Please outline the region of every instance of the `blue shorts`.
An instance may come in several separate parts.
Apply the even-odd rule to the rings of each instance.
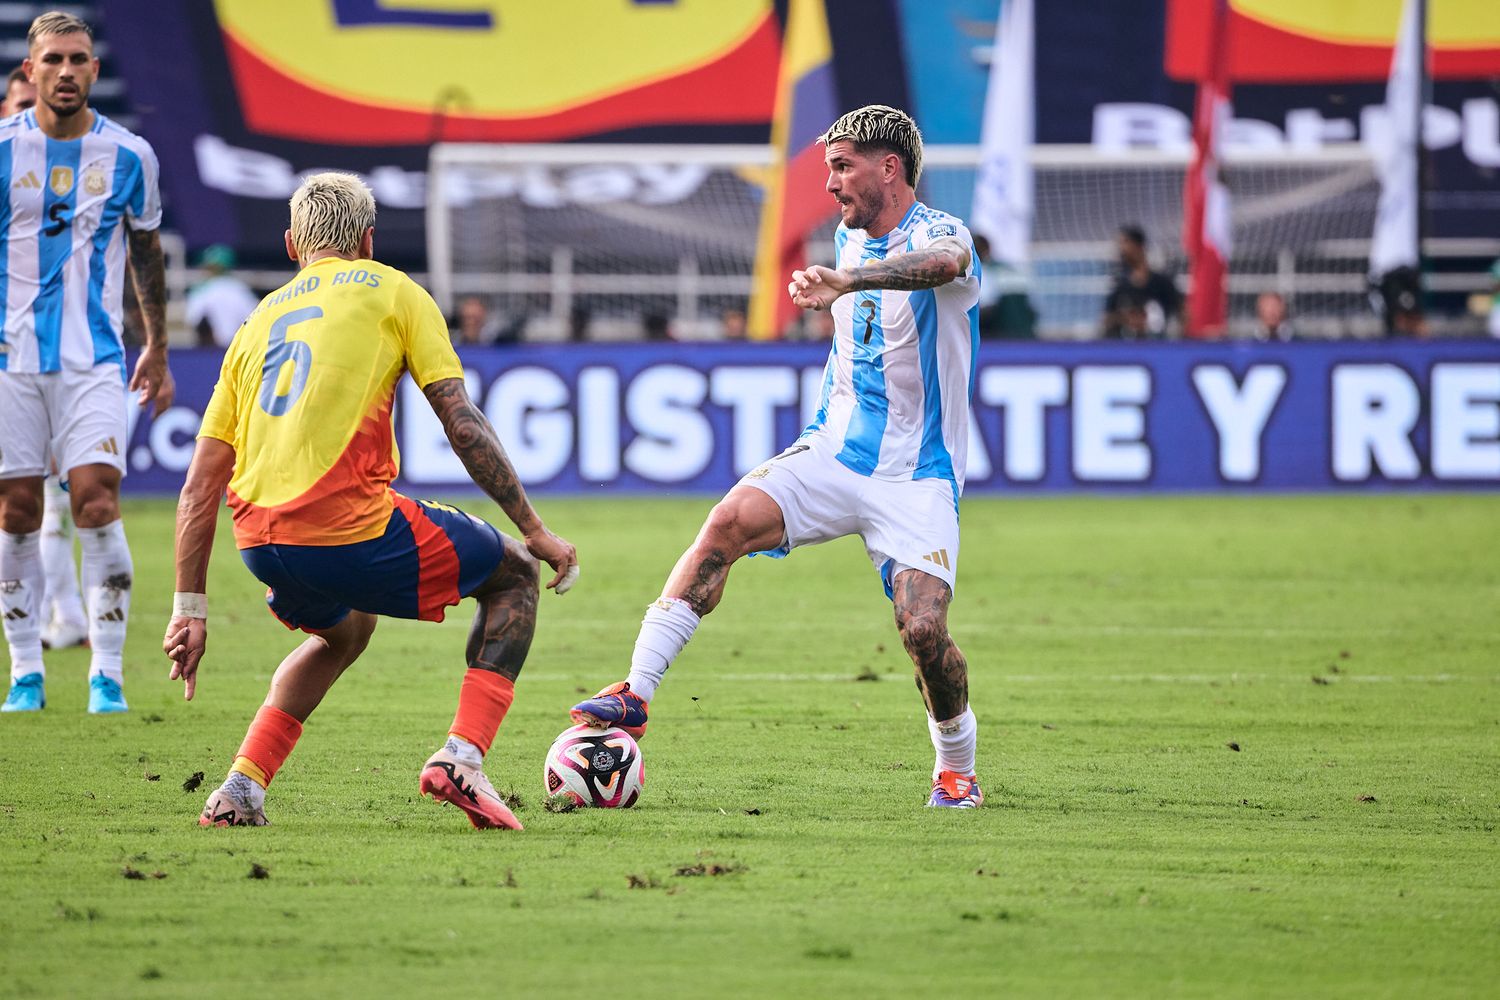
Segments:
[[[494,527],[455,508],[427,501],[418,502],[392,492],[395,508],[381,537],[346,545],[324,546],[270,544],[241,549],[241,556],[250,571],[268,587],[267,602],[271,612],[289,628],[315,632],[337,626],[352,610],[401,618],[443,621],[446,607],[455,605],[492,576],[504,557],[504,537]]]

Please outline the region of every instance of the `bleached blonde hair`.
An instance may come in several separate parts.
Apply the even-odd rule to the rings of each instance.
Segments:
[[[49,11],[38,16],[33,20],[28,33],[28,48],[35,48],[39,39],[49,35],[63,35],[82,32],[92,41],[93,35],[91,27],[77,16],[60,11]]]
[[[303,260],[320,250],[329,249],[348,255],[356,255],[361,237],[375,223],[376,203],[370,188],[356,175],[338,172],[324,172],[308,176],[290,198],[290,228],[293,246]]]
[[[915,189],[922,170],[923,145],[921,134],[914,120],[902,110],[882,105],[869,105],[844,114],[819,139],[825,146],[837,141],[850,141],[856,151],[865,154],[876,151],[893,152],[903,161],[906,182]]]

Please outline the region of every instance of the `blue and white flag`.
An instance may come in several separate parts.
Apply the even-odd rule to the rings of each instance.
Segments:
[[[1373,153],[1381,188],[1369,257],[1369,276],[1376,281],[1396,267],[1418,265],[1418,192],[1419,114],[1422,90],[1423,31],[1418,19],[1426,5],[1420,0],[1406,0],[1387,87],[1384,127],[1365,139],[1373,144]]]
[[[1034,199],[1030,151],[1034,138],[1034,33],[1033,0],[1003,0],[997,26],[981,132],[981,152],[970,224],[972,231],[989,239],[993,258],[1021,271],[1028,265]]]

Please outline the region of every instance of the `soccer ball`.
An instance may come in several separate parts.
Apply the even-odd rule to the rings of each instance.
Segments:
[[[643,763],[639,746],[629,734],[618,728],[605,729],[576,725],[560,734],[549,749],[544,766],[544,786],[548,797],[566,795],[579,806],[605,808],[629,808],[635,804],[644,784]]]

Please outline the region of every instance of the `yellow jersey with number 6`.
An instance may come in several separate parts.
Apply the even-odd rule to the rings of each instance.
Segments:
[[[236,460],[228,496],[240,549],[265,544],[340,545],[381,536],[393,509],[389,485],[397,473],[399,460],[390,421],[396,383],[407,371],[420,386],[463,375],[443,317],[430,295],[401,271],[377,262],[329,257],[310,263],[291,281],[265,298],[241,327],[227,351],[198,435],[225,441],[235,449]]]

